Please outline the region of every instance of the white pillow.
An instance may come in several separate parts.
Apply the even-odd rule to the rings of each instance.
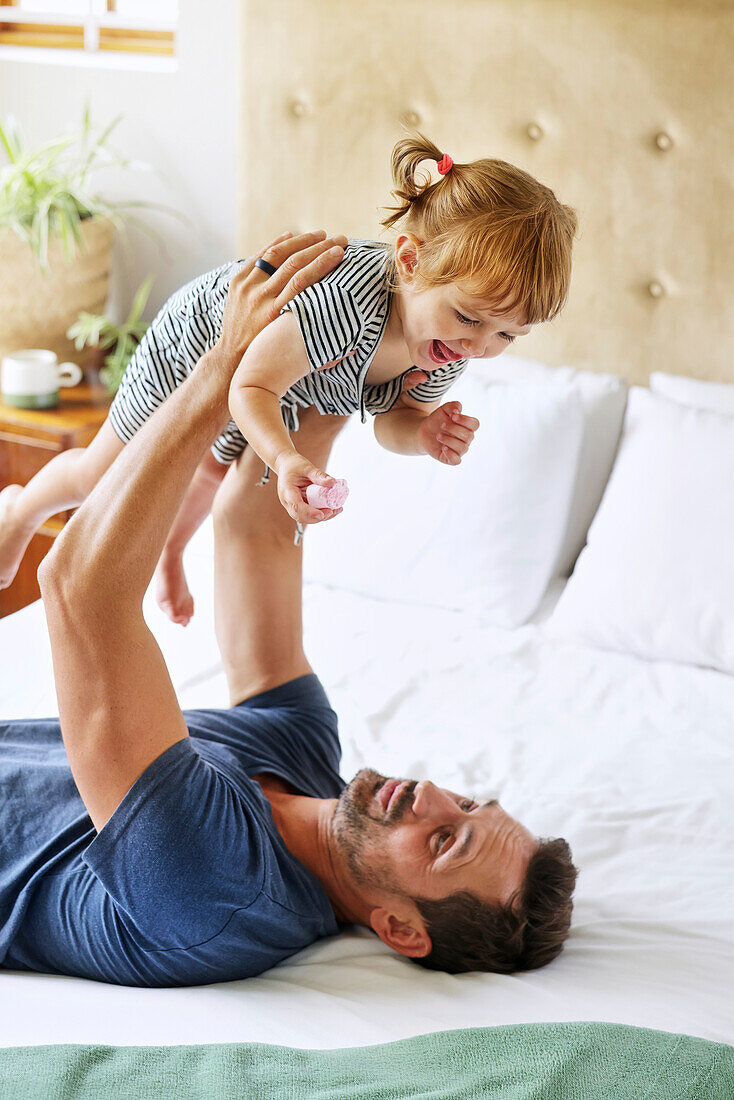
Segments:
[[[485,622],[515,627],[532,616],[550,582],[566,528],[583,432],[583,416],[578,396],[568,386],[485,386],[472,377],[463,377],[450,394],[482,422],[470,450],[458,467],[448,467],[426,456],[397,456],[380,448],[370,425],[351,420],[336,442],[328,467],[329,474],[348,479],[351,493],[341,517],[306,530],[304,578],[384,599],[400,600],[474,612]]]
[[[671,375],[661,372],[653,372],[650,377],[650,389],[655,393],[677,403],[688,407],[730,415],[734,415],[734,384],[709,382],[682,376]]]
[[[611,471],[622,428],[627,394],[627,384],[617,376],[565,367],[551,367],[542,363],[512,355],[503,355],[492,359],[473,361],[468,370],[490,382],[554,383],[569,386],[579,394],[583,410],[585,425],[580,459],[567,530],[559,554],[556,571],[559,576],[568,577],[585,542],[589,527],[599,505]]]
[[[734,539],[734,418],[682,407],[640,388],[631,389],[620,449],[604,498],[589,531],[588,542],[548,624],[548,633],[650,658],[696,664],[734,673],[734,572],[732,550]]]

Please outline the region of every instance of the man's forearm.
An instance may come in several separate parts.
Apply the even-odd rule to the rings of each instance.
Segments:
[[[393,409],[386,413],[375,416],[374,423],[374,430],[375,436],[382,447],[397,454],[408,455],[424,455],[426,451],[419,439],[419,429],[425,417],[419,410],[415,410],[408,408],[400,407]]]
[[[217,348],[203,356],[195,371],[156,411],[130,441],[55,542],[45,574],[51,572],[62,589],[84,601],[83,607],[101,609],[119,605],[116,601],[141,602],[178,509],[205,450],[228,421],[226,371],[215,369]]]

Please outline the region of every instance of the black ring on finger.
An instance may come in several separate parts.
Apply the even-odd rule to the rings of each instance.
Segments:
[[[258,258],[255,262],[255,267],[265,272],[269,276],[273,276],[276,272],[277,268],[262,258]]]

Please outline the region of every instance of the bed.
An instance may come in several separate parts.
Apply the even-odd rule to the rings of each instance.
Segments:
[[[734,34],[732,11],[721,3],[462,3],[472,42],[451,4],[376,1],[329,23],[325,4],[277,0],[267,8],[243,4],[243,134],[249,165],[270,157],[273,185],[263,189],[251,172],[242,188],[243,246],[298,216],[362,236],[376,233],[364,217],[387,193],[386,160],[399,116],[474,156],[491,148],[535,172],[580,208],[583,227],[573,294],[566,316],[526,347],[535,360],[511,358],[474,367],[455,393],[484,425],[461,490],[411,465],[412,508],[387,500],[379,535],[359,515],[385,459],[355,423],[339,438],[330,469],[350,480],[352,514],[307,536],[304,614],[307,652],[340,717],[346,778],[366,764],[389,774],[436,778],[457,791],[496,797],[538,835],[568,837],[580,870],[572,935],[560,959],[541,971],[509,976],[432,974],[393,954],[367,930],[354,929],[313,946],[261,978],[195,989],[137,990],[36,974],[1,974],[0,1041],[8,1049],[46,1044],[191,1049],[217,1044],[265,1044],[318,1052],[363,1048],[446,1035],[456,1051],[467,1034],[518,1036],[530,1066],[529,1036],[542,1034],[561,1060],[570,1032],[546,1034],[546,1027],[620,1026],[621,1048],[633,1049],[637,1031],[702,1041],[711,1060],[689,1080],[679,1060],[639,1054],[635,1079],[616,1068],[615,1096],[723,1097],[734,1094],[734,598],[728,562],[734,460],[731,313],[724,308],[734,275],[714,258],[732,242],[731,185],[724,167],[733,145],[724,60]],[[165,655],[183,707],[226,705],[225,683],[214,640],[211,603],[211,529],[204,526],[186,553],[197,616],[185,632],[165,621],[148,596],[145,613]],[[50,652],[40,603],[0,621],[0,718],[55,714]],[[446,69],[420,65],[409,83],[399,65],[387,66],[379,97],[370,100],[376,61],[368,51],[367,17],[385,24],[387,59],[408,33],[418,54],[463,57],[451,74],[453,101],[445,96]],[[606,1096],[615,1074],[577,1092],[585,1058],[578,1056],[569,1084],[509,1090],[508,1082],[437,1083],[432,1096]],[[285,162],[306,156],[318,179],[308,196]],[[336,1088],[328,1095],[428,1095],[393,1081],[394,1092]],[[468,523],[461,569],[447,568],[457,546],[448,536]],[[443,568],[442,583],[429,591],[419,578],[425,568]],[[639,210],[663,201],[666,219],[642,218]],[[254,92],[267,84],[279,90],[267,100]],[[441,502],[425,524],[425,499]],[[360,570],[346,567],[361,546]],[[273,150],[273,131],[288,139]]]
[[[456,609],[466,595],[445,589],[422,600],[404,587],[398,596],[378,597],[369,588],[385,576],[380,556],[391,548],[373,544],[374,578],[366,567],[355,586],[337,563],[364,534],[356,522],[341,532],[322,530],[307,551],[305,602],[306,648],[340,716],[346,777],[365,764],[388,773],[434,777],[458,791],[497,797],[537,834],[567,836],[581,870],[572,935],[560,959],[542,971],[508,976],[469,974],[454,977],[420,970],[361,928],[319,943],[260,978],[193,989],[145,990],[112,987],[59,976],[3,972],[0,1033],[6,1047],[70,1044],[159,1047],[253,1043],[321,1050],[364,1047],[438,1033],[466,1036],[466,1030],[600,1021],[706,1040],[729,1052],[734,1041],[734,847],[734,755],[731,744],[734,675],[678,661],[653,660],[556,636],[552,626],[571,583],[560,576],[561,526],[549,554],[554,576],[535,585],[543,596],[527,623],[507,626],[511,604],[493,610],[506,625],[493,625],[476,606]],[[211,528],[207,524],[188,548],[187,568],[198,609],[186,631],[169,624],[148,595],[145,614],[162,647],[183,707],[226,705],[226,689],[214,639],[210,594],[212,578]],[[45,716],[55,711],[50,654],[42,608],[38,602],[0,622],[3,669],[0,715]],[[526,419],[534,403],[567,414],[575,384],[558,371],[515,359],[511,364],[478,364],[466,384],[474,406],[486,396],[480,414],[488,424],[498,400],[507,425],[513,412]],[[360,494],[359,468],[374,446],[360,425],[349,423],[333,458]],[[627,397],[615,379],[592,378],[592,387],[605,392],[605,415],[620,423]],[[497,442],[487,434],[484,453],[464,477],[470,498]],[[530,586],[537,563],[530,554],[522,573]],[[501,377],[509,368],[522,380],[506,385]],[[695,413],[727,421],[734,436],[734,416]],[[542,430],[555,437],[557,422],[549,418]],[[403,540],[401,529],[390,523],[390,538]],[[517,493],[510,477],[501,492]],[[514,424],[521,448],[530,445]],[[612,463],[612,430],[605,462]],[[580,458],[579,439],[568,446]],[[544,495],[556,490],[546,477]],[[619,475],[619,454],[610,481]],[[577,500],[577,482],[567,507]]]
[[[0,1033],[4,1046],[48,1042],[151,1044],[255,1041],[321,1048],[377,1043],[441,1029],[545,1021],[604,1020],[680,1032],[734,1045],[734,900],[732,715],[734,711],[734,678],[703,669],[660,663],[545,639],[542,622],[511,630],[469,626],[460,612],[397,605],[310,584],[305,595],[307,651],[340,715],[346,777],[365,764],[403,774],[442,777],[451,789],[498,793],[504,805],[539,834],[567,836],[580,869],[573,933],[560,959],[545,970],[511,976],[449,976],[425,972],[393,954],[368,931],[354,930],[313,946],[261,978],[204,988],[160,990],[118,988],[62,977],[3,972]],[[201,551],[193,581],[198,598],[197,616],[185,633],[176,634],[152,604],[149,611],[184,706],[227,705],[205,596],[210,574],[205,531],[189,555],[189,569]],[[5,673],[1,713],[44,715],[54,712],[50,659],[41,606],[36,603],[0,624]]]

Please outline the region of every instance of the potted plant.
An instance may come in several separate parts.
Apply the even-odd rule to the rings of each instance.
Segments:
[[[19,130],[13,120],[0,125],[0,147],[9,162],[0,169],[0,355],[20,348],[41,346],[56,351],[60,359],[78,358],[65,333],[80,313],[99,314],[107,301],[113,234],[122,224],[120,210],[125,206],[150,204],[113,204],[104,200],[92,187],[92,178],[100,167],[138,168],[110,148],[109,139],[120,118],[96,134],[86,109],[78,135],[58,139],[32,151],[25,147]]]
[[[138,288],[128,317],[118,325],[104,314],[94,315],[83,311],[65,335],[72,340],[78,352],[86,348],[97,349],[97,354],[94,358],[99,366],[99,377],[112,395],[117,391],[130,359],[148,326],[141,319],[152,285],[151,275]],[[100,354],[106,350],[107,355]]]

